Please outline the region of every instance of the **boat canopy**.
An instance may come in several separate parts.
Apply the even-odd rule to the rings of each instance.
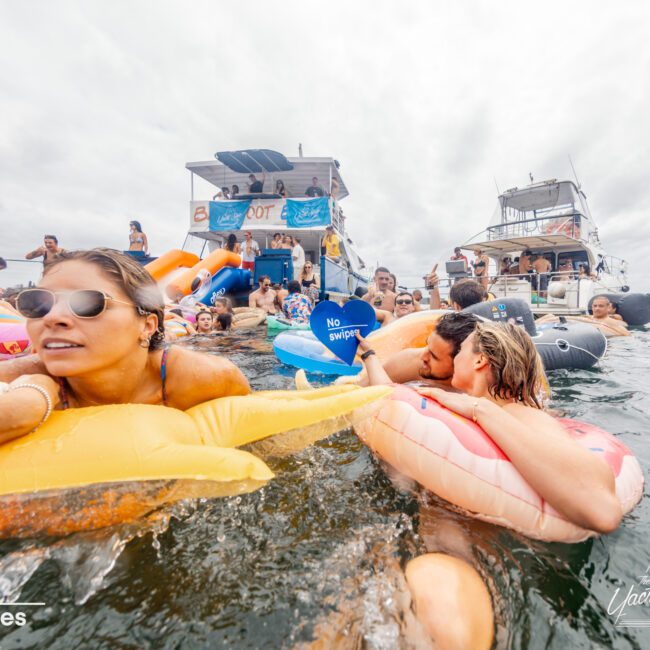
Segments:
[[[515,188],[506,191],[498,197],[498,204],[489,226],[491,226],[536,219],[543,219],[560,216],[578,214],[590,220],[591,218],[584,193],[571,181],[558,181],[554,179],[534,184],[521,189]]]
[[[293,169],[293,166],[283,154],[272,150],[264,149],[257,149],[253,150],[244,150],[228,152],[217,152],[214,157],[234,172],[242,174],[268,172],[289,171]]]
[[[336,199],[340,200],[349,194],[345,184],[340,174],[338,162],[329,157],[304,157],[286,158],[281,154],[268,150],[247,150],[232,152],[217,152],[218,161],[187,162],[186,168],[192,173],[202,178],[218,188],[226,186],[238,185],[242,194],[246,193],[248,175],[253,172],[260,181],[262,172],[266,175],[264,192],[270,194],[274,193],[276,180],[282,180],[290,197],[304,197],[315,176],[318,180],[319,184],[327,193],[330,189],[330,179],[334,179],[339,187]]]

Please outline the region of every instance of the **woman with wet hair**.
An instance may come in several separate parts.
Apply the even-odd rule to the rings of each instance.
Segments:
[[[216,397],[248,394],[250,390],[247,380],[236,366],[227,360],[177,347],[164,347],[164,302],[156,283],[143,267],[127,255],[108,249],[65,252],[47,268],[37,287],[23,290],[17,298],[17,309],[27,320],[27,330],[37,355],[6,361],[0,364],[0,381],[9,382],[8,392],[0,396],[0,442],[28,433],[48,419],[52,409],[126,403],[168,405],[182,410]]]
[[[454,393],[434,388],[418,389],[421,394],[433,398],[444,406],[477,422],[503,451],[523,477],[540,496],[568,520],[576,525],[601,533],[613,532],[621,521],[621,507],[615,492],[614,474],[603,460],[571,439],[559,421],[542,411],[540,400],[543,369],[532,339],[522,328],[508,324],[479,323],[474,332],[466,338],[454,360],[452,386],[462,392]]]

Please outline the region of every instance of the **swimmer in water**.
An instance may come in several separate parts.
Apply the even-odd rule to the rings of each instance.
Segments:
[[[183,410],[213,398],[250,393],[250,386],[242,373],[231,361],[173,346],[164,349],[163,298],[155,282],[143,267],[126,255],[109,249],[95,249],[87,251],[66,252],[47,266],[37,287],[24,290],[17,299],[17,308],[27,320],[27,331],[37,354],[3,362],[0,366],[0,381],[9,382],[9,391],[0,397],[0,443],[25,434],[36,428],[48,418],[52,409],[126,403],[166,405]]]
[[[213,330],[213,316],[211,312],[206,310],[203,310],[198,313],[196,317],[196,330],[198,334],[210,334]]]

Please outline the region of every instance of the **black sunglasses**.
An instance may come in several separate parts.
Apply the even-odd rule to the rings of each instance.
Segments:
[[[413,300],[409,299],[404,299],[400,300],[396,300],[395,303],[397,305],[406,305],[413,304]]]
[[[137,309],[140,316],[150,313],[141,307],[128,302],[115,299],[99,290],[79,290],[68,292],[55,292],[45,289],[34,288],[22,291],[16,298],[16,307],[20,314],[28,319],[37,319],[45,317],[52,309],[56,303],[58,295],[65,296],[69,308],[73,315],[79,318],[94,318],[102,314],[106,309],[108,301],[123,304]]]

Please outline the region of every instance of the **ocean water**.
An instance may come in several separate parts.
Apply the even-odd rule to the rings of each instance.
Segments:
[[[25,625],[0,626],[0,649],[17,648],[341,648],[394,648],[427,647],[411,618],[402,570],[407,560],[427,550],[442,550],[463,556],[477,567],[491,591],[496,615],[496,648],[650,648],[650,606],[629,601],[628,595],[644,593],[644,576],[650,576],[650,508],[647,494],[615,534],[573,545],[541,543],[453,512],[406,481],[396,481],[348,429],[286,458],[266,457],[278,477],[255,494],[182,504],[139,526],[127,526],[71,536],[62,540],[6,540],[0,543],[0,595],[8,601],[44,603],[27,609]],[[594,423],[613,432],[637,454],[646,475],[650,460],[650,354],[650,330],[637,330],[632,338],[612,340],[607,357],[595,370],[551,373],[552,406],[571,417]],[[242,367],[256,390],[291,387],[293,370],[280,366],[263,334],[248,334],[197,338],[183,344],[213,354],[224,354]]]

